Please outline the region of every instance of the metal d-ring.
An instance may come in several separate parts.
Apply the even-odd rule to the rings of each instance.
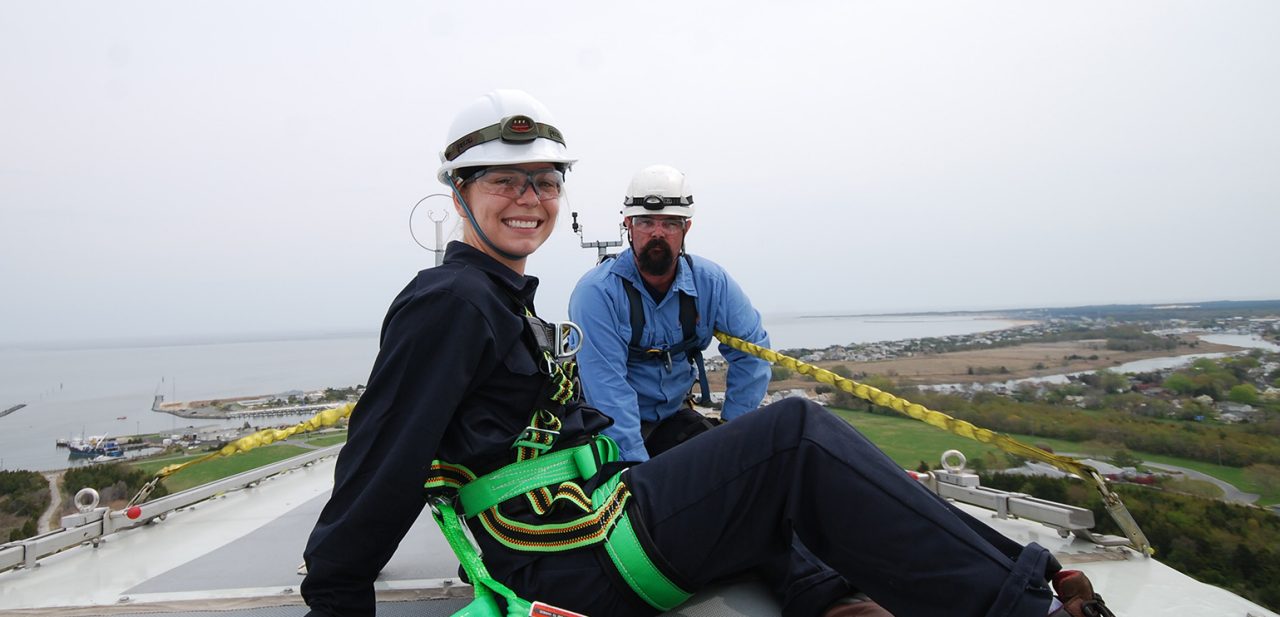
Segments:
[[[80,513],[88,513],[97,507],[99,503],[99,494],[94,488],[83,488],[74,495],[73,503]]]
[[[569,358],[575,355],[580,349],[584,339],[583,332],[578,325],[570,321],[554,322],[555,333],[554,350],[557,359]]]
[[[960,450],[951,449],[943,453],[941,457],[941,463],[944,469],[948,472],[957,474],[963,472],[967,461],[965,456]]]

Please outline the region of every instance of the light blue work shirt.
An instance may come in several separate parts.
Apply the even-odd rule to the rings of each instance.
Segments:
[[[718,263],[692,255],[692,272],[684,256],[679,259],[673,286],[658,303],[645,288],[631,248],[587,272],[576,285],[569,303],[569,318],[583,329],[584,341],[576,357],[586,402],[612,418],[615,424],[603,431],[619,444],[623,460],[644,461],[649,459],[640,431],[641,421],[656,422],[671,416],[682,405],[697,379],[697,370],[682,353],[672,356],[670,368],[663,361],[631,359],[628,348],[631,338],[630,302],[623,285],[633,284],[638,291],[645,316],[640,345],[650,348],[669,348],[683,341],[679,292],[695,297],[698,317],[696,325],[697,349],[707,349],[716,329],[764,347],[770,344],[760,316],[739,286]],[[721,417],[728,421],[758,407],[766,392],[771,373],[767,362],[721,344],[718,349],[728,364],[726,394]]]

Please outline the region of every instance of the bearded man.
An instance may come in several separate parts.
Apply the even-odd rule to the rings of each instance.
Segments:
[[[759,315],[741,288],[719,264],[684,251],[694,215],[693,195],[684,173],[667,165],[652,165],[634,175],[624,199],[624,226],[628,233],[628,249],[587,272],[574,288],[569,307],[570,319],[581,327],[584,341],[576,357],[586,402],[615,421],[603,432],[618,443],[622,460],[644,461],[674,447],[698,448],[695,436],[756,409],[764,397],[771,373],[767,362],[723,344],[718,349],[727,364],[726,387],[720,418],[710,419],[692,408],[690,401],[694,384],[701,382],[700,403],[710,403],[702,352],[709,346],[716,329],[766,348],[770,342]],[[784,616],[865,617],[893,617],[861,593],[795,539],[785,557],[752,568],[778,599]]]

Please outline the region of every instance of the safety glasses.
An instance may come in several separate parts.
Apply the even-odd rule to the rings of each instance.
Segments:
[[[540,200],[556,199],[560,197],[564,181],[564,174],[556,169],[542,169],[531,171],[515,168],[498,168],[486,168],[468,179],[468,183],[474,183],[483,193],[517,200],[531,185]]]
[[[630,218],[632,228],[639,231],[648,233],[653,231],[660,226],[664,232],[671,233],[677,233],[685,230],[686,218],[655,219],[647,216],[634,216]]]

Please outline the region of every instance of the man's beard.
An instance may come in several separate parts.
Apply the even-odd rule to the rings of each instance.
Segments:
[[[662,240],[658,238],[653,238],[637,254],[637,259],[640,270],[644,273],[652,275],[663,275],[669,272],[674,264],[675,256],[668,245]]]

